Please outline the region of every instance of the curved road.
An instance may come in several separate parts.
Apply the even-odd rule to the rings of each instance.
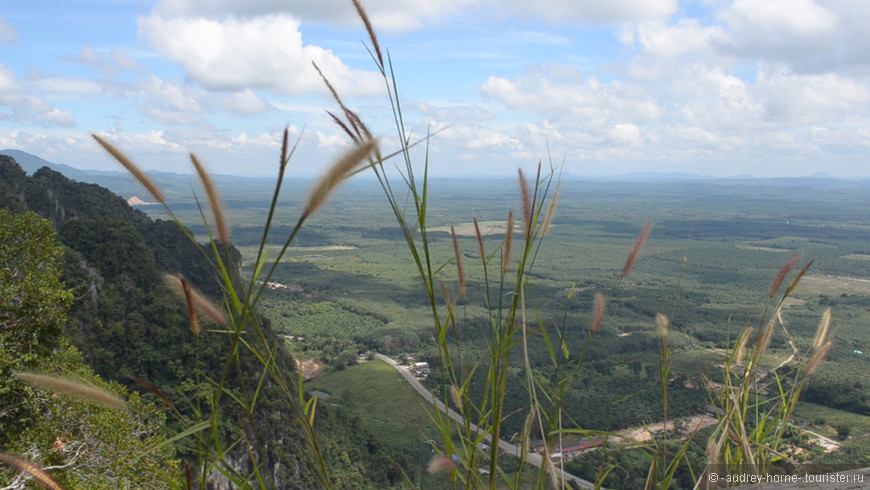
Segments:
[[[461,424],[465,423],[462,415],[451,409],[431,393],[411,374],[409,370],[392,359],[381,354],[375,354],[378,359],[394,367],[411,385],[425,399],[436,406],[440,411],[444,413]],[[542,466],[543,458],[539,453],[522,454],[522,449],[518,445],[499,439],[498,445],[501,450],[522,459],[523,457],[531,464],[538,467]],[[563,471],[554,465],[552,469],[562,480],[572,482],[583,488],[595,489],[593,483],[575,476]],[[475,424],[470,424],[471,429],[476,432],[481,432]],[[491,434],[486,434],[485,438],[487,442],[492,443]]]

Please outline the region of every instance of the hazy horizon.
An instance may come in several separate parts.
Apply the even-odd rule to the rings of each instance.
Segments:
[[[437,3],[390,0],[362,1],[394,63],[407,130],[418,136],[439,130],[430,145],[430,170],[434,177],[513,175],[518,166],[531,171],[540,160],[551,160],[573,176],[603,177],[648,172],[710,176],[799,177],[823,173],[840,178],[870,178],[870,50],[870,31],[854,20],[870,17],[870,3],[857,1],[786,0],[705,2],[688,0],[554,1],[537,4],[512,0],[449,0]],[[97,132],[131,155],[144,169],[189,173],[188,151],[194,151],[214,173],[249,176],[272,176],[285,125],[300,142],[295,173],[316,177],[349,143],[325,112],[336,108],[310,64],[316,60],[352,109],[358,111],[389,152],[398,141],[382,81],[361,41],[368,39],[349,0],[306,1],[240,0],[171,0],[50,2],[11,0],[0,14],[0,148],[16,149],[80,169],[115,170],[115,164],[88,136]]]

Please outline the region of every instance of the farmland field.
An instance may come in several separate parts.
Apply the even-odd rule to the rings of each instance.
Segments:
[[[674,380],[668,394],[671,417],[700,415],[709,403],[704,380],[719,377],[723,349],[731,347],[743,327],[757,327],[772,300],[769,289],[781,266],[797,254],[801,265],[814,261],[780,314],[785,327],[775,333],[765,363],[769,370],[791,357],[794,348],[807,353],[824,309],[832,308],[834,346],[803,395],[811,404],[797,413],[853,425],[860,434],[844,442],[837,461],[858,463],[857,455],[870,446],[866,433],[870,408],[870,282],[870,183],[800,179],[670,182],[647,184],[565,180],[561,185],[559,205],[532,272],[525,299],[536,320],[528,347],[532,366],[546,372],[547,349],[541,333],[564,331],[566,352],[583,350],[595,292],[607,296],[607,311],[600,330],[586,351],[575,381],[565,398],[565,418],[589,429],[619,430],[662,419],[656,314],[664,312],[671,318]],[[413,261],[376,184],[365,179],[344,186],[324,209],[311,219],[278,265],[263,298],[261,308],[276,330],[287,337],[290,351],[316,358],[338,371],[322,381],[334,392],[366,392],[357,376],[375,369],[356,365],[356,355],[371,350],[395,356],[411,353],[434,363],[434,327]],[[450,226],[454,227],[465,267],[468,295],[457,304],[459,322],[451,338],[464,344],[463,357],[472,362],[486,346],[487,311],[480,248],[471,218],[477,218],[486,255],[498,250],[504,239],[508,212],[522,210],[515,180],[487,180],[484,195],[475,181],[433,180],[429,195],[428,237],[441,281],[450,295],[459,291]],[[229,199],[233,236],[243,256],[243,271],[251,270],[268,204],[245,195],[243,186],[235,186]],[[275,255],[300,211],[302,204],[292,198],[280,204],[268,243]],[[618,277],[639,231],[648,220],[653,230],[630,276]],[[519,390],[507,394],[507,411],[520,410],[528,398]],[[410,444],[425,432],[414,432],[405,442],[398,433],[388,436],[389,444]],[[522,419],[509,417],[504,426],[507,432],[521,430]],[[186,218],[198,234],[205,231],[192,210]],[[829,423],[818,429],[830,434]],[[829,409],[830,416],[813,415]]]

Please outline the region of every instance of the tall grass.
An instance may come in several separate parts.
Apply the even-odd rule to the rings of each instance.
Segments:
[[[464,263],[465,252],[452,228],[453,255],[437,256],[429,235],[429,134],[415,141],[408,137],[396,76],[389,52],[382,49],[360,2],[352,1],[368,33],[371,58],[382,78],[392,112],[398,149],[384,156],[363,118],[346,105],[327,78],[322,76],[339,109],[328,114],[351,141],[351,147],[314,186],[296,223],[274,256],[268,253],[273,220],[285,174],[296,148],[285,129],[274,191],[250,278],[239,277],[238,265],[230,262],[227,215],[205,166],[192,154],[190,159],[204,187],[212,222],[201,212],[209,240],[203,256],[213,265],[225,295],[219,305],[206,300],[185,278],[167,275],[166,280],[187,308],[191,330],[198,335],[224,335],[228,350],[221,370],[202,379],[211,389],[206,403],[195,402],[188,411],[179,410],[159,389],[142,380],[141,384],[165,402],[183,428],[168,442],[185,444],[197,456],[196,467],[188,474],[187,487],[204,488],[218,473],[238,488],[268,488],[271,484],[262,465],[268,449],[256,432],[255,414],[265,383],[279,387],[285,407],[306,436],[312,461],[323,488],[332,488],[330,469],[320,449],[315,426],[317,397],[307,399],[303,393],[301,373],[284,372],[279,363],[281,344],[271,344],[257,311],[257,303],[285,253],[307,220],[327,203],[328,197],[345,179],[361,171],[372,171],[398,224],[426,298],[438,357],[438,378],[443,381],[442,401],[463,415],[459,422],[434,409],[430,413],[441,434],[441,454],[432,461],[430,470],[448,472],[450,488],[521,488],[532,470],[535,488],[566,488],[569,484],[550,456],[560,451],[564,435],[611,436],[583,428],[563,414],[566,395],[577,379],[588,348],[603,323],[607,298],[600,292],[595,293],[584,343],[578,352],[569,352],[567,311],[560,324],[547,325],[526,302],[534,268],[556,210],[560,169],[551,161],[538,164],[535,175],[517,174],[517,213],[508,212],[503,237],[484,237],[474,217],[478,261]],[[786,383],[775,370],[761,377],[761,363],[782,312],[782,305],[808,268],[807,263],[776,304],[762,316],[761,326],[752,343],[753,328],[745,328],[728,354],[723,373],[723,389],[711,392],[712,403],[718,408],[719,420],[708,442],[710,464],[747,465],[757,474],[784,457],[780,449],[784,429],[808,377],[832,344],[826,339],[831,316],[826,314],[807,365]],[[668,389],[672,353],[669,341],[672,313],[655,318],[661,341],[661,387],[666,431],[663,444],[655,441],[647,449],[651,460],[647,488],[667,487],[684,461],[688,440],[673,454],[667,453]],[[484,355],[474,360],[463,354],[461,302],[470,287],[480,287],[487,316]],[[165,202],[162,192],[132,160],[106,140],[94,134],[94,139],[145,187],[194,243],[196,241]],[[517,443],[518,468],[510,474],[502,466],[504,455],[498,445],[510,416],[524,421]],[[512,373],[519,369],[528,401],[521,413],[507,413],[506,398]],[[528,347],[533,336],[545,344],[553,372],[545,380],[533,370]],[[646,223],[615,282],[630,274],[651,231]],[[246,384],[240,361],[242,354],[253,357],[261,368],[254,383]],[[241,428],[235,431],[223,425],[228,408],[245,416]],[[771,288],[771,301],[798,259],[784,266]],[[253,468],[247,473],[232,462],[242,452]],[[471,267],[484,278],[478,285],[468,282]],[[529,454],[532,440],[543,441],[539,454]],[[30,470],[26,463],[4,456],[4,461]],[[423,152],[422,162],[411,157],[416,146]],[[486,476],[477,470],[486,463],[492,468]],[[612,468],[601,468],[599,485]],[[763,389],[774,388],[773,397],[762,396]],[[210,322],[213,328],[203,332],[201,322]],[[395,172],[385,162],[398,159]],[[486,455],[477,449],[490,440]]]

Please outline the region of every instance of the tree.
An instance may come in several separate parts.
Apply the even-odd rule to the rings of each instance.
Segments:
[[[63,251],[54,245],[55,233],[50,223],[41,219],[34,213],[14,215],[7,210],[0,210],[0,343],[6,352],[19,358],[22,367],[49,353],[56,345],[63,328],[72,295],[63,288],[58,276],[56,263]]]
[[[68,488],[166,488],[174,485],[173,478],[177,471],[173,447],[165,443],[162,433],[165,417],[151,405],[142,402],[137,393],[129,393],[122,386],[104,381],[84,364],[80,353],[62,335],[71,296],[60,281],[57,263],[64,250],[54,244],[55,234],[51,224],[32,213],[14,215],[7,210],[0,210],[0,445],[4,452],[16,453],[44,467],[53,468],[52,475]],[[22,381],[14,374],[19,371],[36,371],[70,377],[79,382],[105,389],[127,400],[128,410],[112,409],[33,388]],[[16,475],[8,468],[0,468],[0,479],[23,487],[26,476]]]

